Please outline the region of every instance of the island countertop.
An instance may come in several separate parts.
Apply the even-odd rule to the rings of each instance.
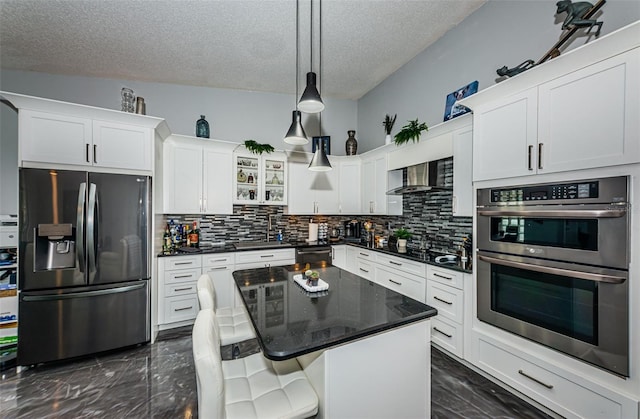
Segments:
[[[342,344],[412,323],[425,320],[437,314],[436,309],[336,267],[318,264],[310,268],[319,272],[321,279],[330,285],[328,290],[310,294],[293,280],[294,275],[301,274],[300,265],[293,265],[242,270],[234,272],[233,276],[250,316],[260,344],[266,357],[273,360],[283,360]]]

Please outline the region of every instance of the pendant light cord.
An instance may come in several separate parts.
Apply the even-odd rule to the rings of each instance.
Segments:
[[[320,95],[323,77],[322,79],[322,0],[319,0],[319,59],[319,66],[317,88]],[[321,121],[322,117],[322,111],[319,114],[319,135],[322,136],[322,123]]]
[[[298,79],[299,73],[298,75],[299,58],[298,54],[299,50],[299,0],[296,0],[296,57],[296,65],[295,72],[296,88],[294,100],[295,100],[295,109],[298,110]]]

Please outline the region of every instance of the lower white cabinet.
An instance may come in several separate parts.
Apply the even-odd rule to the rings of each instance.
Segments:
[[[250,269],[263,267],[278,266],[286,265],[295,263],[295,248],[288,248],[286,249],[275,249],[237,252],[235,256],[235,270]]]
[[[235,307],[235,300],[236,288],[234,284],[232,274],[235,267],[235,253],[216,253],[214,254],[206,254],[202,255],[202,273],[209,274],[213,281],[215,292],[215,302],[216,308],[231,307]]]
[[[401,271],[376,264],[374,282],[399,293],[405,295],[418,301],[424,302],[424,297],[425,293],[424,288],[425,284],[424,277],[405,273]]]
[[[333,265],[341,269],[346,269],[346,262],[347,258],[346,254],[347,246],[345,245],[332,245],[332,265]]]
[[[202,272],[201,269],[202,259],[200,255],[186,256],[164,257],[158,259],[158,321],[160,330],[186,325],[192,323],[199,309],[196,284]]]
[[[479,335],[476,342],[477,348],[477,356],[476,365],[496,378],[563,416],[569,418],[617,419],[638,417],[638,403],[633,400],[591,381],[586,380],[570,372],[507,345],[484,335]]]
[[[426,304],[438,309],[438,316],[434,317],[431,332],[432,342],[460,358],[465,358],[464,348],[465,332],[465,317],[470,315],[471,308],[469,301],[465,301],[465,279],[470,280],[470,274],[430,265],[427,267],[426,298]]]

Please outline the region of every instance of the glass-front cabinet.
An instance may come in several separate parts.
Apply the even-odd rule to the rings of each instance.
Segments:
[[[287,160],[285,154],[277,152],[259,155],[244,151],[234,153],[234,165],[235,169],[234,184],[234,204],[255,205],[287,205]]]

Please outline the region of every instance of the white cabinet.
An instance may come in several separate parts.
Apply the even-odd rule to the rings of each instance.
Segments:
[[[427,267],[426,304],[438,309],[438,316],[433,319],[431,332],[432,342],[460,358],[464,358],[465,324],[465,317],[472,308],[465,303],[465,283],[471,281],[471,275],[456,271],[430,265]]]
[[[425,279],[426,265],[422,263],[381,253],[377,253],[375,271],[374,282],[421,302],[424,302],[425,296]]]
[[[164,213],[209,214],[232,214],[233,210],[232,199],[232,146],[227,143],[199,139],[192,137],[173,135],[165,141],[163,151]]]
[[[346,269],[346,263],[347,257],[346,253],[347,247],[346,245],[332,245],[332,265],[337,267],[341,269]]]
[[[385,195],[388,190],[402,185],[402,175],[401,171],[387,171],[387,154],[381,154],[378,150],[372,154],[368,154],[363,155],[362,160],[361,181],[362,205],[361,209],[363,214],[398,215],[402,215],[402,195]]]
[[[276,152],[258,155],[247,152],[235,152],[233,159],[233,203],[244,205],[287,205],[288,191],[287,157],[284,153]]]
[[[295,263],[295,248],[288,248],[286,249],[273,249],[253,251],[248,251],[236,252],[235,259],[235,270],[250,269],[263,267],[278,266],[286,265]]]
[[[147,127],[87,118],[22,109],[19,113],[19,153],[22,166],[25,162],[62,164],[120,169],[129,169],[149,171],[152,169],[152,150],[153,130]]]
[[[202,255],[202,274],[208,274],[212,279],[215,290],[215,308],[236,307],[236,288],[232,274],[235,268],[235,253],[215,253],[213,254],[206,254]]]
[[[458,216],[473,217],[473,196],[472,173],[473,162],[472,159],[472,137],[473,133],[471,123],[467,127],[459,129],[453,132],[453,185],[452,210],[453,216]]]
[[[197,281],[201,274],[201,255],[192,256],[175,256],[158,258],[158,321],[160,330],[187,325],[193,323],[199,309],[197,293]]]
[[[626,164],[640,162],[640,143],[636,140],[640,134],[640,104],[637,98],[640,93],[640,48],[629,51],[585,67],[505,98],[477,105],[474,109],[473,179],[476,181]]]
[[[353,274],[358,274],[357,259],[358,261],[358,253],[359,249],[353,246],[346,245],[346,260],[344,269]]]
[[[333,169],[325,172],[316,172],[308,170],[308,166],[311,160],[312,155],[308,153],[291,153],[289,159],[289,186],[291,191],[288,203],[287,214],[294,214],[306,215],[319,214],[335,214],[339,213],[340,170],[340,166],[332,162]]]
[[[352,156],[348,156],[338,160],[336,165],[339,169],[339,213],[343,214],[354,215],[360,214],[362,209],[361,196],[361,162],[359,158]]]

